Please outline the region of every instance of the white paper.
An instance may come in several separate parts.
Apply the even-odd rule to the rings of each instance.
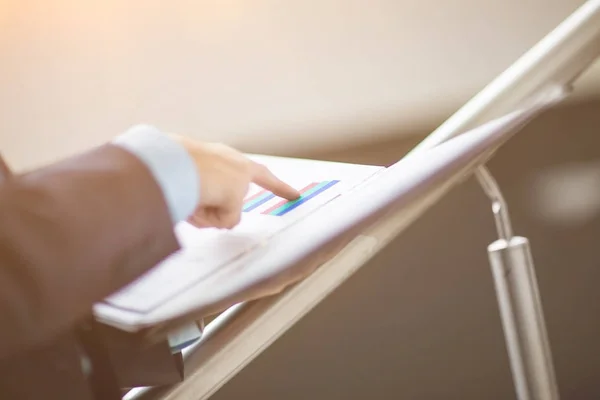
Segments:
[[[320,244],[334,237],[388,204],[410,202],[416,193],[428,190],[452,176],[506,138],[521,124],[534,114],[533,110],[514,113],[494,121],[437,147],[408,158],[385,170],[368,168],[361,172],[364,167],[348,166],[338,169],[332,165],[296,160],[277,159],[274,163],[266,162],[282,179],[289,178],[293,184],[304,184],[307,180],[306,174],[314,174],[314,179],[339,179],[347,182],[347,187],[339,186],[337,194],[342,194],[336,200],[325,204],[315,202],[315,208],[308,218],[299,211],[280,218],[260,214],[248,215],[238,230],[233,230],[229,235],[243,234],[251,242],[256,235],[263,239],[256,239],[257,246],[251,252],[245,251],[247,243],[240,244],[239,257],[219,266],[198,263],[189,275],[174,274],[187,277],[181,280],[189,283],[189,276],[202,277],[184,289],[174,277],[167,287],[172,297],[153,309],[149,307],[137,313],[127,313],[114,307],[131,308],[125,301],[113,301],[113,307],[102,306],[96,307],[96,314],[99,319],[122,326],[148,326],[205,307],[231,299],[263,281],[261,292],[265,295],[280,290],[286,285],[299,279],[304,272],[286,273],[286,269],[298,262],[304,255],[314,252]],[[151,290],[161,291],[159,279],[142,280],[121,292],[130,296],[130,303],[144,304],[152,299]],[[168,276],[186,263],[167,263],[163,273]],[[284,273],[283,279],[273,281],[272,278]],[[365,178],[377,172],[376,177],[365,182]],[[200,246],[199,237],[190,243]],[[335,198],[337,193],[333,190],[330,195]],[[245,223],[251,218],[257,218],[251,223]],[[149,290],[140,290],[145,285]]]
[[[165,322],[198,310],[209,310],[216,305],[220,307],[278,292],[288,285],[306,276],[311,271],[304,268],[289,270],[310,254],[317,254],[321,245],[338,237],[352,227],[372,217],[377,211],[394,204],[404,210],[413,209],[417,202],[428,193],[432,193],[449,180],[466,173],[467,169],[501,143],[538,112],[540,108],[533,108],[515,112],[486,124],[434,148],[411,155],[387,169],[299,160],[262,158],[278,175],[294,184],[303,184],[312,179],[337,179],[346,183],[331,191],[322,202],[316,201],[303,212],[300,208],[281,217],[252,213],[247,214],[239,228],[227,233],[228,237],[221,246],[230,245],[233,253],[240,255],[219,266],[203,262],[191,263],[170,263],[174,258],[159,266],[165,271],[152,272],[111,299],[94,307],[95,315],[101,321],[124,329],[133,331]],[[212,239],[199,236],[208,231],[183,234],[183,241],[190,247],[204,248],[205,243],[198,242]],[[170,296],[165,302],[153,302],[154,296],[164,291]],[[170,282],[164,286],[162,279],[152,278],[152,274],[163,274]],[[255,245],[251,251],[247,250],[254,240]],[[144,307],[145,303],[157,305],[153,307]],[[239,240],[234,246],[228,240]]]

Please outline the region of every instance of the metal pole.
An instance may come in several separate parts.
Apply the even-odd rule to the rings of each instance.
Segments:
[[[504,333],[516,392],[519,400],[558,400],[559,396],[538,288],[528,241],[526,238],[514,236],[506,202],[498,185],[494,178],[485,166],[480,166],[475,171],[475,175],[481,187],[491,202],[498,239],[488,247],[488,254],[492,270]],[[535,116],[563,99],[568,92],[568,88],[558,87],[551,87],[534,99]],[[532,117],[513,129],[518,129],[530,121]],[[432,143],[421,146],[427,148]],[[407,156],[414,153],[416,149]]]
[[[519,400],[558,400],[559,396],[548,337],[529,243],[526,238],[513,235],[506,203],[494,178],[485,167],[480,167],[476,175],[483,189],[492,202],[492,206],[499,238],[488,247],[488,254],[492,270],[500,312],[515,388]]]
[[[503,328],[516,392],[519,400],[558,400],[559,396],[538,288],[534,270],[534,266],[527,239],[514,236],[506,202],[498,185],[494,178],[485,166],[480,166],[475,171],[475,175],[481,187],[491,202],[498,239],[487,248],[493,275]],[[534,116],[562,100],[568,92],[568,88],[552,86],[534,99]],[[524,126],[531,119],[526,119],[520,127]]]

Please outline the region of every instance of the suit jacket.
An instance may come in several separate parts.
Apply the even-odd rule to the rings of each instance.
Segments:
[[[167,206],[160,188],[147,168],[137,157],[116,146],[106,145],[86,153],[38,170],[18,175],[8,175],[0,183],[0,361],[15,357],[18,352],[44,346],[68,333],[74,325],[88,314],[93,304],[130,282],[155,265],[178,248]]]

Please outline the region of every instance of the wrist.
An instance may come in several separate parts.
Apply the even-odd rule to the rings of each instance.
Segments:
[[[199,191],[200,180],[196,163],[186,146],[181,140],[171,135],[167,135],[150,126],[141,125],[132,128],[115,139],[112,143],[129,151],[138,157],[149,169],[162,191],[174,223],[187,219],[193,212],[199,201],[200,189]]]

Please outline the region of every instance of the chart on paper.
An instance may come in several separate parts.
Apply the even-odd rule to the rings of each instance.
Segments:
[[[321,196],[321,200],[324,200],[327,193],[332,194],[331,188],[340,182],[339,180],[326,180],[324,181],[312,182],[298,189],[301,194],[300,198],[291,201],[277,197],[272,193],[263,189],[257,188],[247,196],[244,202],[243,212],[275,216],[282,216],[308,204],[318,202],[317,196]],[[332,196],[327,196],[329,200]]]

